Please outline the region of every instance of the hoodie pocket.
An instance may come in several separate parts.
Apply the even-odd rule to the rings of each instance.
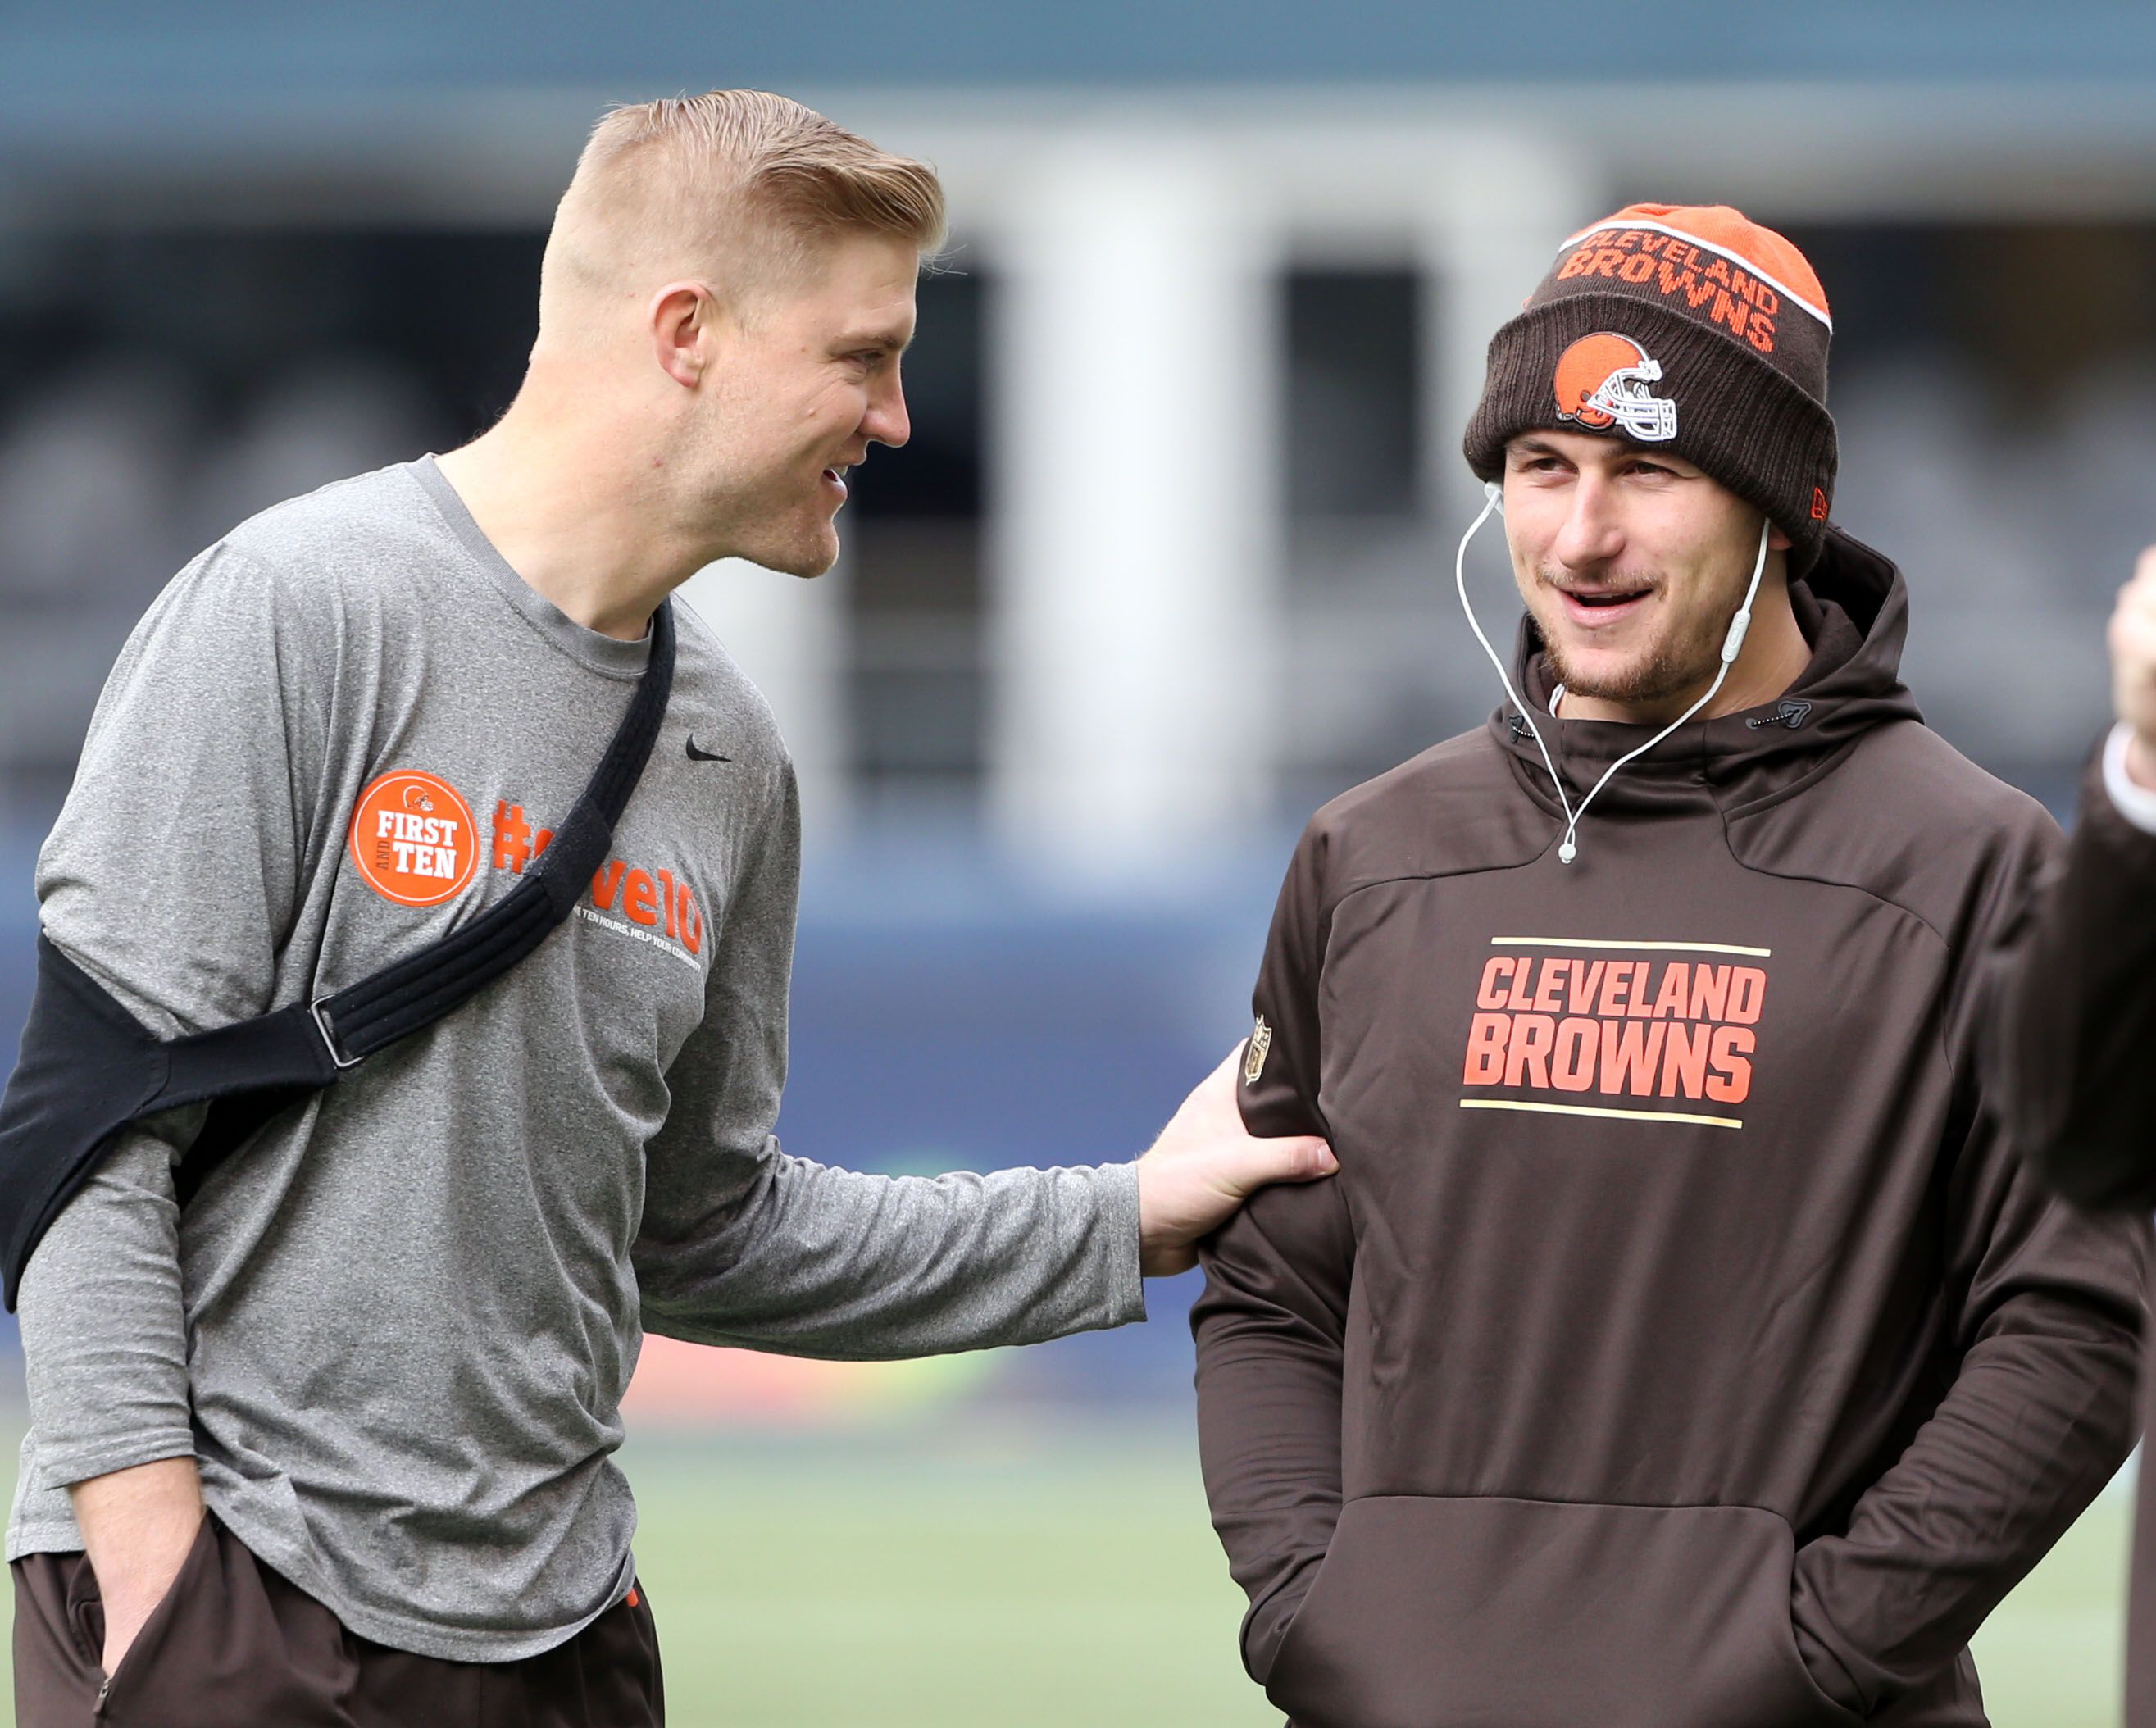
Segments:
[[[1798,1654],[1789,1614],[1794,1540],[1788,1524],[1771,1512],[1737,1506],[1650,1508],[1513,1500],[1372,1497],[1348,1503],[1311,1592],[1293,1618],[1267,1679],[1268,1695],[1302,1728],[1844,1728],[1859,1720],[1819,1691]]]

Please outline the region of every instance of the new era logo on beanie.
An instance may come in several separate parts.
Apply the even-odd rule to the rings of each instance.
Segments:
[[[1490,345],[1485,391],[1465,435],[1465,454],[1479,479],[1497,478],[1509,439],[1534,428],[1590,431],[1666,449],[1687,460],[1762,510],[1793,539],[1792,571],[1809,567],[1823,537],[1838,464],[1835,428],[1825,406],[1830,313],[1815,274],[1794,244],[1730,208],[1635,204],[1570,236],[1520,315],[1501,327]]]

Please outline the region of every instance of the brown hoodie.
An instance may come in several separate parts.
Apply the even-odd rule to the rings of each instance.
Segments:
[[[1291,864],[1262,964],[1242,1108],[1255,1132],[1327,1134],[1342,1167],[1327,1183],[1264,1191],[1210,1244],[1195,1327],[1201,1448],[1215,1525],[1252,1605],[1242,1634],[1246,1666],[1301,1728],[1799,1728],[1806,1724],[1981,1725],[1969,1638],[2077,1514],[2129,1450],[2143,1233],[2051,1202],[2003,1147],[1974,1050],[1973,960],[2060,841],[2041,808],[1975,769],[1923,726],[1897,672],[1907,595],[1892,565],[1837,531],[1794,599],[1814,656],[1778,704],[1686,726],[1613,779],[1580,828],[1575,863],[1557,859],[1561,816],[1532,741],[1507,713],[1334,801],[1312,822]],[[1563,775],[1578,790],[1652,732],[1630,725],[1541,721]],[[1527,631],[1517,665],[1525,699],[1546,714],[1551,681]]]
[[[2117,809],[2105,786],[2098,758],[2084,784],[2081,817],[2060,868],[2028,904],[2025,915],[2005,941],[1998,998],[2006,1117],[2017,1144],[2062,1193],[2088,1207],[2129,1212],[2142,1230],[2156,1201],[2156,837],[2138,828]],[[2144,1474],[2138,1502],[2128,1653],[2128,1728],[2156,1728],[2156,1479]],[[2156,1336],[2143,1378],[2144,1421],[2156,1397]]]

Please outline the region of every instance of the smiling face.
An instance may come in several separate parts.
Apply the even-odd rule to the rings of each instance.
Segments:
[[[695,511],[728,554],[798,576],[819,575],[834,562],[839,548],[834,519],[848,495],[847,472],[863,460],[871,443],[899,448],[911,434],[901,380],[901,355],[913,335],[919,252],[911,240],[878,234],[843,233],[824,241],[804,277],[777,282],[742,300],[734,315],[707,311],[706,344],[695,356],[695,406],[683,430],[681,465],[696,495]]]
[[[1505,526],[1517,585],[1539,630],[1553,671],[1570,697],[1580,695],[1627,711],[1603,716],[1652,720],[1679,713],[1710,684],[1718,669],[1721,647],[1753,573],[1762,513],[1681,458],[1608,437],[1548,429],[1522,433],[1507,444],[1504,477]],[[1777,551],[1791,543],[1778,528],[1768,542]],[[1768,572],[1779,583],[1780,559]]]

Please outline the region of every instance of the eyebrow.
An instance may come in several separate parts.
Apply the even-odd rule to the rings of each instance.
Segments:
[[[880,347],[901,355],[909,347],[915,331],[895,326],[879,330],[850,332],[841,336],[835,346],[841,351],[850,351],[865,347]]]

